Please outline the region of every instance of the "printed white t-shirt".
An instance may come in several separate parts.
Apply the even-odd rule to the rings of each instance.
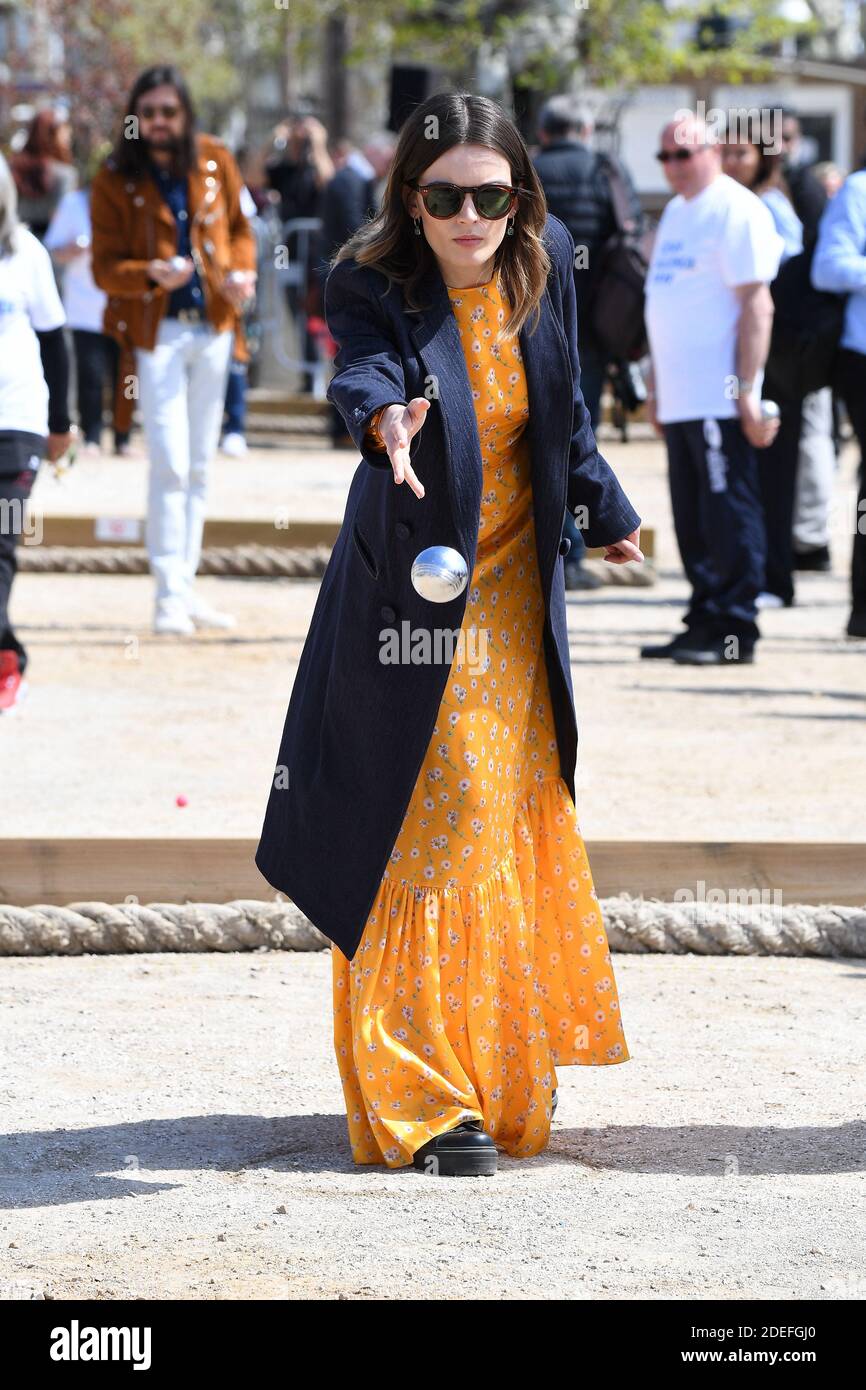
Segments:
[[[0,255],[0,430],[22,430],[45,436],[48,432],[48,389],[44,378],[39,343],[36,333],[55,329],[65,324],[65,315],[58,293],[49,254],[36,237],[22,225],[14,232],[14,251],[8,255]]]
[[[710,185],[689,200],[678,194],[666,205],[657,231],[646,286],[646,321],[655,378],[657,419],[662,423],[701,419],[734,418],[738,413],[736,393],[736,346],[740,307],[734,287],[755,282],[769,282],[775,279],[784,247],[768,208],[757,195],[722,173]],[[755,385],[759,392],[763,374]]]

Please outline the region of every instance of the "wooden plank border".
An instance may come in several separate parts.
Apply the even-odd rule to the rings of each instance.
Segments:
[[[254,544],[271,547],[310,548],[323,544],[333,548],[340,526],[339,521],[297,519],[283,525],[264,519],[215,518],[204,522],[203,548]],[[55,547],[59,546],[95,548],[140,547],[144,544],[144,522],[142,518],[121,518],[85,516],[43,516],[41,520],[41,545]],[[116,535],[111,534],[113,521],[137,524],[134,532],[118,526]],[[97,534],[97,521],[102,524]]]
[[[273,901],[276,895],[253,863],[257,840],[242,838],[89,838],[59,837],[42,839],[0,838],[0,904],[26,906],[84,901],[122,902],[129,894],[142,902],[225,902],[237,899]],[[866,844],[844,842],[648,841],[602,840],[586,842],[598,896],[609,897],[623,893],[671,902],[678,890],[700,895],[713,889],[732,895],[761,889],[764,902],[866,906]]]
[[[340,521],[298,519],[285,526],[263,519],[213,518],[205,522],[202,548],[219,548],[254,544],[269,547],[310,548],[323,544],[332,549],[339,531]],[[41,546],[91,548],[128,546],[141,547],[144,543],[144,521],[140,518],[121,518],[85,516],[42,516],[41,521]],[[653,527],[646,527],[641,530],[641,548],[648,559],[655,555],[655,535]],[[113,521],[138,523],[132,535],[122,527],[117,528],[118,534],[111,535],[111,525]],[[590,556],[603,556],[603,549],[595,548],[587,551]],[[31,546],[32,542],[25,540],[24,545]]]
[[[259,388],[248,389],[246,400],[248,421],[252,424],[267,416],[320,418],[326,421],[331,411],[330,402],[307,395],[287,392],[278,388]],[[614,424],[614,399],[610,387],[606,386],[602,396],[600,422],[606,424]],[[642,403],[629,417],[629,424],[647,423],[646,408]],[[601,442],[602,450],[607,440]]]

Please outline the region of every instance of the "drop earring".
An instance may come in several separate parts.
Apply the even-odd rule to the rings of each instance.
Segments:
[[[414,221],[414,231],[416,236],[421,236],[421,231],[420,218],[415,216]]]
[[[509,223],[507,230],[507,235],[512,236],[514,235],[514,219],[512,218]]]

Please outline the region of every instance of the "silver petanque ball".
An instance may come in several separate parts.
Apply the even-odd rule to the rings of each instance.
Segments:
[[[424,598],[432,602],[444,603],[458,596],[466,586],[468,579],[468,569],[464,557],[451,547],[437,545],[426,548],[418,554],[412,566],[411,577],[414,588]]]
[[[762,419],[766,420],[779,418],[780,414],[780,410],[779,406],[776,402],[769,399],[763,399],[760,403],[761,413]]]

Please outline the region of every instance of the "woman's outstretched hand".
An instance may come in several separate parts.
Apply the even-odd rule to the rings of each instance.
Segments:
[[[379,432],[385,442],[393,470],[395,482],[400,484],[405,480],[416,495],[421,499],[426,491],[411,467],[409,445],[410,439],[422,428],[431,402],[425,397],[413,398],[406,407],[396,403],[386,407],[379,421]]]
[[[639,548],[640,527],[627,537],[614,544],[605,546],[604,560],[617,564],[623,564],[632,561],[643,562],[644,557]]]

